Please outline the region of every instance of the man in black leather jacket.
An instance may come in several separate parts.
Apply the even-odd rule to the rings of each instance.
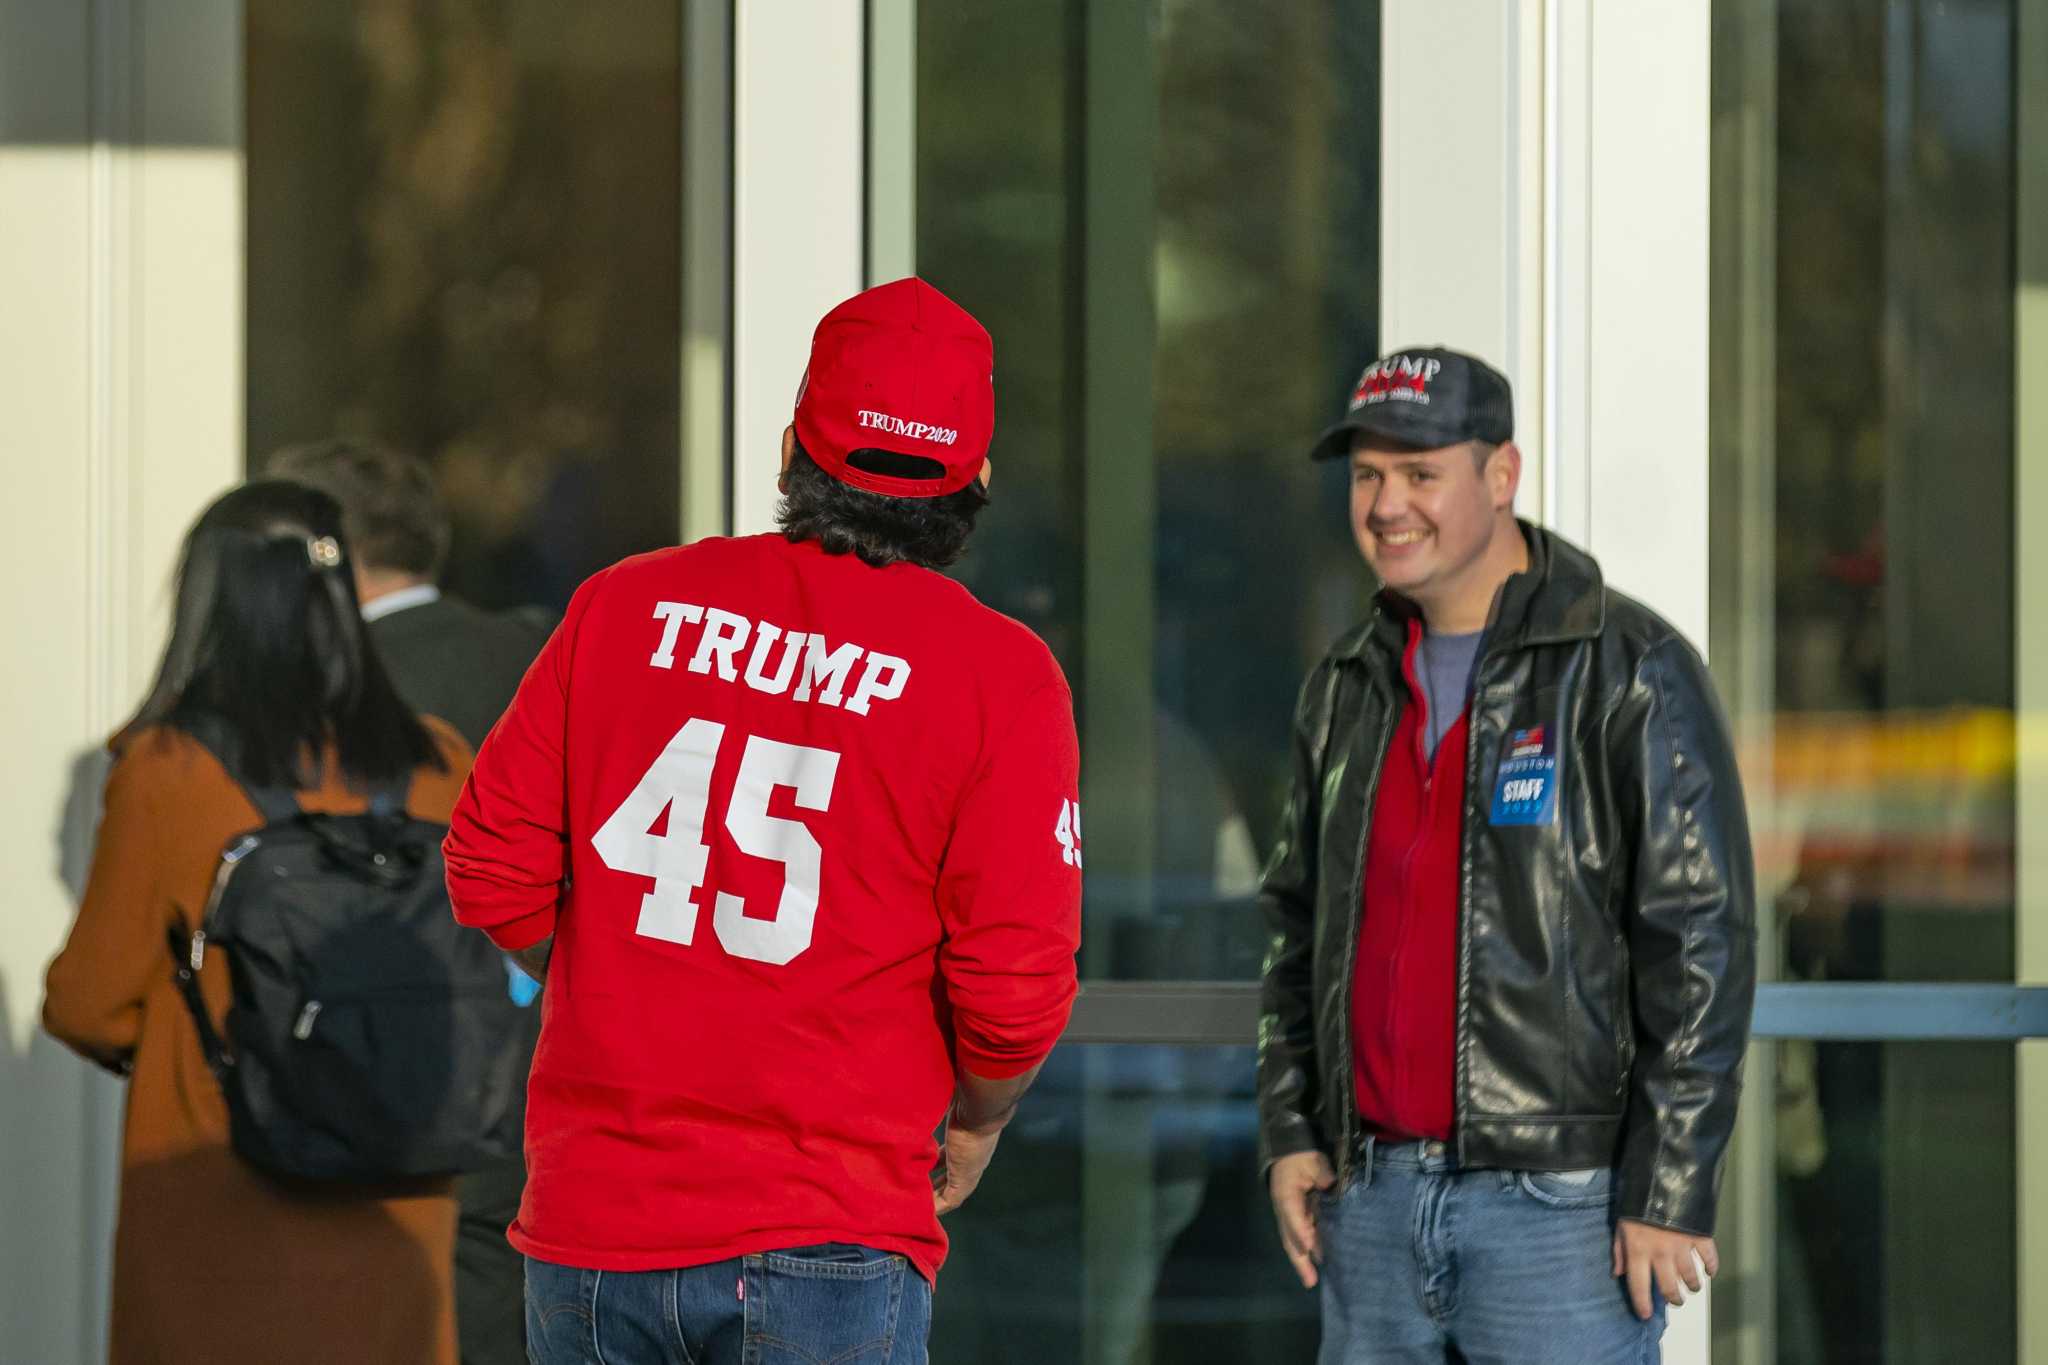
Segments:
[[[1292,794],[1261,895],[1270,930],[1259,1037],[1260,1145],[1283,1242],[1305,1285],[1322,1287],[1326,1362],[1655,1360],[1664,1310],[1718,1268],[1712,1235],[1719,1175],[1734,1121],[1754,988],[1753,868],[1742,792],[1725,723],[1699,655],[1655,613],[1607,587],[1589,555],[1512,515],[1520,468],[1507,380],[1472,356],[1426,348],[1375,361],[1315,455],[1350,460],[1353,533],[1382,585],[1369,618],[1339,641],[1305,681],[1294,721]]]

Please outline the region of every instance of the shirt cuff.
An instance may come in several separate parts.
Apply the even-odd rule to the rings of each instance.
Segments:
[[[1051,1052],[1051,1045],[1022,1055],[1011,1049],[996,1053],[977,1048],[962,1040],[955,1040],[955,1062],[959,1068],[983,1080],[1007,1080],[1021,1075],[1044,1062]]]
[[[535,945],[551,936],[555,927],[556,913],[553,906],[512,921],[490,927],[484,930],[493,943],[506,952],[517,952]]]

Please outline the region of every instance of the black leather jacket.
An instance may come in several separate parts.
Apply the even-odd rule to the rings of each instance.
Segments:
[[[1474,673],[1460,870],[1453,1137],[1461,1164],[1516,1169],[1616,1168],[1616,1215],[1703,1235],[1712,1234],[1721,1163],[1733,1129],[1754,993],[1754,874],[1745,807],[1727,727],[1700,657],[1670,626],[1642,605],[1604,587],[1594,560],[1563,540],[1524,523],[1532,562],[1503,587]],[[1319,1149],[1345,1174],[1361,1146],[1351,1059],[1351,999],[1368,831],[1382,762],[1408,697],[1401,671],[1410,606],[1383,592],[1368,620],[1339,641],[1305,681],[1294,721],[1292,793],[1261,895],[1271,934],[1263,979],[1258,1086],[1263,1160]],[[1543,726],[1556,738],[1556,811],[1545,824],[1494,825],[1489,818],[1509,737]]]

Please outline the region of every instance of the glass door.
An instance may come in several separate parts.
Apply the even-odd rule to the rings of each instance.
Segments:
[[[1088,869],[1081,1004],[1064,1046],[1004,1143],[1001,1176],[959,1214],[932,1341],[933,1359],[1090,1363],[1299,1361],[1314,1356],[1318,1304],[1291,1278],[1258,1180],[1250,1039],[1264,930],[1252,894],[1283,794],[1286,730],[1300,678],[1361,609],[1369,586],[1345,527],[1343,471],[1309,465],[1305,451],[1377,344],[1378,290],[1379,6],[1372,0],[1031,1],[995,6],[959,0],[871,5],[869,261],[878,278],[914,269],[978,314],[997,338],[996,500],[959,575],[985,600],[1043,635],[1073,681],[1082,740]]]
[[[587,11],[536,0],[430,0],[338,6],[307,0],[246,0],[247,254],[247,452],[252,473],[280,446],[337,437],[371,438],[417,455],[432,466],[455,528],[445,586],[484,607],[562,606],[585,576],[626,555],[674,543],[705,514],[687,507],[683,420],[685,174],[703,181],[685,150],[686,5],[676,0],[623,0]],[[710,523],[723,522],[722,491],[688,493],[720,503]]]
[[[2046,753],[2019,739],[2039,723],[2041,634],[2039,448],[2016,424],[2048,377],[2043,348],[2019,327],[2021,238],[2044,226],[2021,186],[2042,146],[2021,112],[2044,64],[2021,59],[2023,30],[2038,35],[2039,7],[2010,0],[1900,0],[1852,7],[1807,0],[1722,0],[1714,20],[1713,661],[1736,719],[1757,840],[1764,986],[1741,1133],[1728,1181],[1724,1273],[1713,1300],[1717,1363],[2043,1360],[2039,1324],[2022,1319],[2027,1281],[2040,1299],[2041,1135],[2019,1122],[2023,1075],[2047,1019],[2035,960],[2042,922],[2036,791]]]

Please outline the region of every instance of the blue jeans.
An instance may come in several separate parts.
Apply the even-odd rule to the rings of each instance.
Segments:
[[[925,1365],[931,1314],[931,1289],[906,1257],[838,1243],[756,1254],[683,1269],[648,1272],[603,1272],[562,1266],[530,1258],[526,1262],[526,1318],[529,1356],[534,1365],[919,1365]]]
[[[1519,1172],[1490,1169],[1461,1170],[1443,1143],[1373,1144],[1345,1188],[1323,1195],[1316,1215],[1323,1256],[1320,1295],[1324,1334],[1318,1365],[1420,1365],[1462,1360],[1474,1365],[1651,1365],[1659,1360],[1665,1305],[1657,1298],[1651,1321],[1638,1320],[1628,1302],[1625,1281],[1612,1277],[1611,1171]]]

